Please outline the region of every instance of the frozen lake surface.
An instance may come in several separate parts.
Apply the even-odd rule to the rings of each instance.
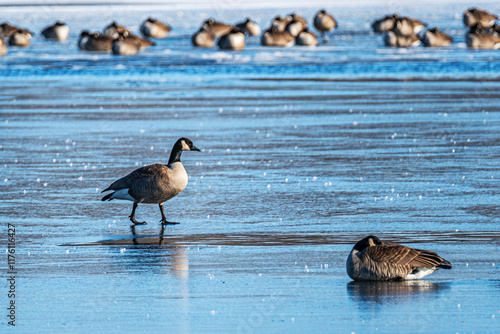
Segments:
[[[189,38],[204,19],[211,17],[234,23],[250,15],[265,29],[274,16],[290,14],[291,9],[241,9],[226,4],[216,8],[189,10],[126,6],[26,6],[2,8],[1,19],[38,31],[58,18],[67,22],[72,30],[67,43],[48,42],[35,35],[30,48],[12,49],[0,61],[1,244],[6,249],[8,223],[16,225],[17,308],[16,331],[29,333],[106,332],[297,333],[397,333],[408,332],[443,333],[498,332],[500,313],[500,172],[500,51],[469,51],[465,45],[461,15],[468,5],[337,8],[329,8],[339,21],[339,28],[319,48],[263,48],[257,38],[248,38],[246,50],[237,52],[192,48]],[[145,164],[166,163],[173,143],[181,136],[189,137],[203,152],[185,152],[182,159],[190,178],[186,190],[165,204],[167,218],[181,224],[167,227],[161,239],[158,206],[139,205],[136,218],[149,222],[132,232],[128,218],[132,205],[128,202],[100,202],[100,191],[116,179]],[[442,270],[418,282],[353,283],[346,274],[345,261],[354,243],[369,234],[415,247],[435,250],[454,265],[452,270]],[[100,30],[114,19],[137,32],[139,25],[149,14],[165,20],[175,27],[168,39],[132,58],[80,52],[75,45],[81,29]],[[455,44],[443,49],[384,49],[381,37],[369,32],[372,19],[397,11],[440,27],[455,37]],[[296,10],[310,21],[318,8],[301,8]],[[9,302],[6,287],[2,285],[0,306],[4,311]],[[490,11],[500,13],[499,3],[488,3]],[[7,259],[1,265],[2,279],[7,276]],[[2,312],[2,332],[10,329]]]

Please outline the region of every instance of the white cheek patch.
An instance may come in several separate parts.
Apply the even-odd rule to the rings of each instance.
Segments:
[[[186,144],[184,140],[181,142],[182,146],[182,150],[184,150],[189,151],[190,149],[188,145]]]

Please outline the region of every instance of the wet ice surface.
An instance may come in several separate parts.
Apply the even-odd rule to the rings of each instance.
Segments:
[[[78,52],[75,45],[80,28],[101,29],[114,18],[136,30],[148,11],[107,9],[95,17],[63,7],[47,13],[29,7],[6,10],[12,23],[30,21],[24,25],[38,31],[54,18],[66,19],[72,29],[70,40],[64,44],[46,42],[35,36],[29,49],[13,49],[0,60],[2,229],[9,223],[17,226],[18,306],[17,329],[27,332],[67,332],[93,328],[99,331],[250,332],[496,332],[499,318],[499,152],[500,52],[466,50],[460,16],[465,8],[458,6],[433,11],[411,8],[398,10],[444,28],[457,39],[453,47],[436,50],[420,48],[404,50],[382,48],[381,37],[369,33],[369,21],[388,12],[386,8],[338,10],[341,27],[319,48],[261,48],[258,38],[249,39],[245,51],[232,53],[191,48],[189,37],[203,19],[212,16],[231,22],[251,16],[264,27],[275,14],[288,14],[289,10],[211,10],[160,12],[174,27],[171,37],[132,59]],[[137,219],[149,221],[132,235],[128,218],[131,202],[100,202],[100,190],[140,165],[167,161],[172,144],[181,136],[190,137],[203,152],[185,152],[182,159],[191,179],[185,191],[165,205],[167,218],[182,224],[167,227],[163,238],[158,238],[160,214],[157,205],[138,205]],[[454,265],[452,271],[441,270],[419,282],[352,283],[345,272],[345,260],[355,241],[369,234],[421,248],[435,250]],[[298,10],[310,20],[316,9]],[[6,294],[2,292],[2,305],[7,305]]]

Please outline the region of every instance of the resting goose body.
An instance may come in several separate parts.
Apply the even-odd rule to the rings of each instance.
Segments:
[[[107,36],[100,35],[99,33],[87,33],[85,36],[85,32],[82,32],[78,45],[84,47],[84,50],[92,52],[107,52],[111,51],[114,38]]]
[[[237,29],[239,28],[234,28],[232,31],[220,37],[218,44],[219,48],[225,50],[242,50],[244,49],[246,44],[245,41],[245,34]]]
[[[118,22],[114,21],[113,22],[104,28],[102,35],[105,36],[113,38],[117,38],[119,34],[128,33],[130,33],[130,30],[123,26],[116,23]]]
[[[278,31],[284,31],[286,27],[292,20],[292,18],[290,17],[286,17],[284,18],[280,16],[277,16],[272,20],[270,29],[275,28],[277,28]]]
[[[472,28],[470,32],[466,34],[466,43],[469,48],[478,49],[500,49],[500,36],[494,33],[490,33],[479,26],[478,25],[476,29]]]
[[[236,29],[237,27],[240,31],[249,36],[258,36],[261,34],[261,30],[260,26],[249,18],[248,17],[245,21],[240,23],[236,24]]]
[[[214,46],[215,44],[215,37],[211,32],[206,29],[202,27],[196,33],[192,35],[192,43],[195,47],[210,48]]]
[[[0,37],[2,37],[8,39],[15,33],[21,33],[27,35],[30,39],[34,33],[26,29],[11,25],[7,22],[3,22],[5,23],[0,24]]]
[[[410,36],[416,34],[420,32],[425,28],[426,24],[419,20],[406,17],[399,17],[395,22],[392,31],[396,33],[397,35],[402,36]]]
[[[417,46],[421,44],[420,38],[419,37],[415,35],[405,36],[401,36],[391,31],[384,33],[384,42],[385,46],[392,47],[410,47]]]
[[[261,38],[261,44],[264,46],[268,46],[285,47],[293,45],[295,39],[292,35],[285,31],[279,31],[277,27],[272,27],[264,32]]]
[[[421,40],[425,47],[442,47],[450,45],[453,41],[453,38],[443,32],[437,28],[432,28],[434,29],[428,29],[423,35]]]
[[[69,33],[69,28],[67,24],[58,21],[53,24],[54,25],[49,26],[42,30],[41,34],[46,38],[44,39],[51,39],[55,40],[64,41],[68,39]]]
[[[114,182],[107,188],[103,192],[114,190],[113,192],[103,197],[102,201],[117,199],[133,201],[133,207],[132,212],[129,217],[133,224],[146,224],[146,222],[139,222],[135,220],[135,211],[139,203],[154,203],[159,204],[162,218],[162,225],[173,223],[167,221],[163,209],[163,203],[174,197],[184,190],[188,182],[188,175],[180,160],[182,151],[201,151],[195,147],[190,139],[186,138],[180,138],[174,145],[167,165],[159,164],[148,165],[137,169],[126,176]]]
[[[225,23],[216,21],[212,18],[210,18],[203,23],[202,27],[213,34],[216,37],[220,37],[230,32],[233,28],[233,26]]]
[[[140,28],[142,34],[147,37],[158,39],[163,39],[167,37],[169,33],[173,28],[167,24],[152,18],[149,18],[143,22]]]
[[[399,280],[408,280],[419,279],[432,273],[440,268],[447,269],[451,269],[451,263],[441,257],[433,251],[416,249],[405,246],[400,244],[386,243],[381,242],[379,238],[375,236],[368,236],[356,243],[347,259],[346,266],[348,276],[354,280],[380,281]]]
[[[126,41],[135,43],[139,45],[141,50],[151,46],[155,46],[157,44],[156,43],[140,36],[127,32],[123,32],[118,34],[118,38],[122,38]]]
[[[19,30],[11,34],[11,35],[8,41],[9,45],[14,46],[22,47],[26,47],[29,46],[31,39],[31,34],[25,32],[21,30]]]
[[[318,42],[318,40],[315,34],[311,32],[306,28],[296,36],[296,45],[303,46],[317,46]]]
[[[333,29],[337,28],[337,22],[334,17],[323,9],[317,12],[314,18],[313,23],[316,29],[321,32],[321,34],[324,39],[325,33],[325,32],[330,31]]]
[[[125,39],[121,34],[118,38],[113,41],[112,48],[112,53],[116,55],[120,55],[131,56],[137,54],[141,49],[141,48],[140,44],[133,40],[127,39]]]
[[[499,17],[490,13],[485,10],[481,10],[476,8],[471,8],[465,12],[463,17],[463,21],[466,26],[471,27],[476,25],[480,25],[483,27],[488,27],[492,26]]]
[[[399,14],[396,13],[392,15],[388,15],[382,18],[376,20],[371,24],[372,28],[375,33],[384,33],[393,29],[395,24],[396,20],[400,18]]]

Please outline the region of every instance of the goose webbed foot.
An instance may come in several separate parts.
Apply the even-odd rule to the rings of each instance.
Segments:
[[[129,217],[131,222],[136,225],[145,225],[148,223],[144,221],[145,222],[139,222],[134,218],[136,217],[131,216]]]
[[[181,224],[178,222],[170,222],[165,219],[161,219],[163,220],[160,220],[160,224],[161,222],[162,226],[168,225],[172,225]]]

